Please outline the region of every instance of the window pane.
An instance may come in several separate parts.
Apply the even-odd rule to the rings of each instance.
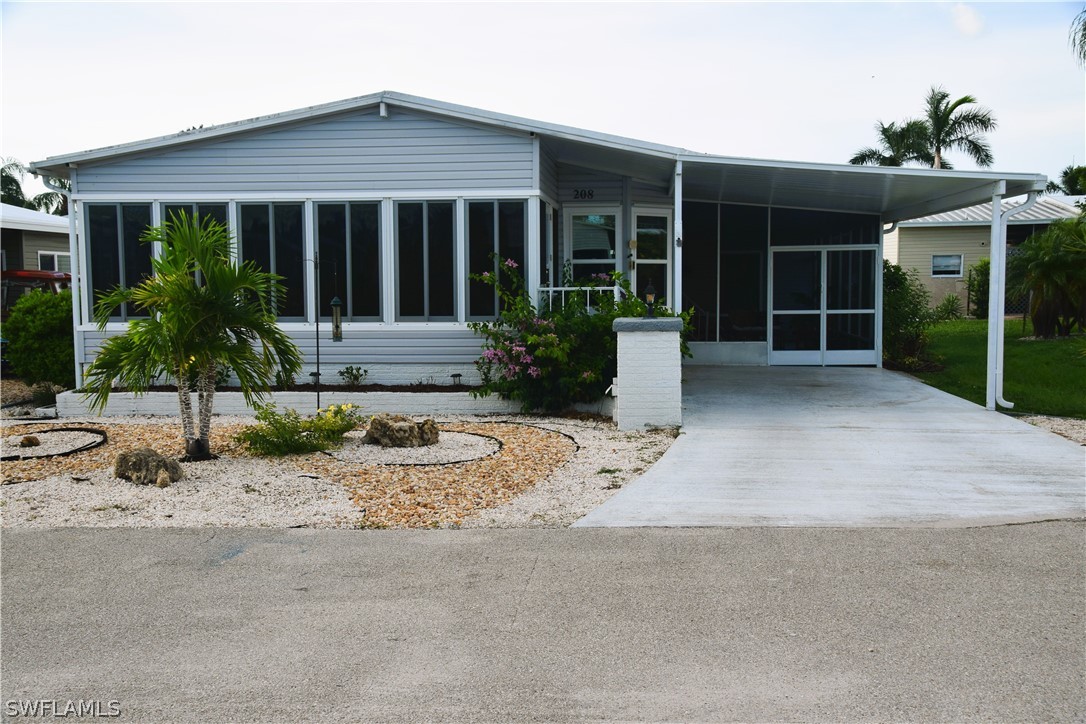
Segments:
[[[518,265],[516,271],[524,278],[525,270],[526,221],[525,216],[525,201],[505,201],[499,202],[498,231],[498,255],[499,263],[505,264],[509,259]]]
[[[721,252],[719,262],[720,292],[720,339],[724,341],[765,341],[767,337],[766,311],[767,299],[767,265],[769,222],[769,210],[764,207],[722,204],[720,208],[720,220]]]
[[[56,257],[51,254],[39,254],[39,270],[46,271],[56,271]]]
[[[274,236],[275,258],[275,273],[283,277],[282,283],[286,288],[286,294],[276,310],[279,317],[303,317],[305,313],[305,269],[303,227],[303,208],[301,204],[278,204],[274,206],[275,224]]]
[[[345,306],[348,298],[346,291],[347,269],[347,227],[346,204],[321,204],[317,206],[317,235],[319,267],[319,306],[321,318],[331,318],[331,300],[337,296]],[[348,317],[350,308],[344,307]]]
[[[865,314],[827,314],[827,350],[873,350],[875,345],[874,332],[874,312]]]
[[[776,246],[801,245],[874,244],[878,244],[878,217],[868,215],[818,211],[774,208],[771,213],[772,219],[771,245]]]
[[[468,203],[469,224],[468,233],[469,239],[468,262],[469,274],[496,273],[495,250],[495,203],[490,201]],[[470,279],[468,286],[468,315],[474,318],[494,316],[496,307],[494,288],[486,283]]]
[[[241,205],[239,212],[239,233],[240,257],[243,262],[253,262],[257,267],[266,272],[271,272],[270,247],[271,240],[270,235],[269,207],[265,204],[258,205]]]
[[[816,351],[820,349],[820,315],[816,314],[799,315],[794,313],[783,315],[774,315],[773,350],[778,351]]]
[[[202,204],[197,206],[196,211],[201,222],[205,217],[209,216],[214,220],[224,225],[228,225],[227,212],[228,207],[224,204]]]
[[[57,254],[55,257],[57,264],[57,270],[66,273],[71,273],[71,258],[69,252],[64,254]]]
[[[428,228],[427,233],[429,284],[429,318],[454,318],[456,313],[455,304],[455,272],[454,204],[450,202],[428,202],[427,207]]]
[[[139,238],[151,226],[151,205],[127,205],[122,205],[124,271],[123,284],[129,288],[136,286],[145,278],[152,275],[151,257],[153,249],[152,245],[142,243]],[[126,305],[128,316],[137,314],[134,304]]]
[[[118,208],[114,205],[87,205],[87,230],[90,250],[89,257],[91,284],[94,305],[100,296],[120,283],[120,249],[118,231]]]
[[[774,311],[791,310],[821,310],[821,251],[798,251],[796,252],[778,252],[773,255],[773,307]]]
[[[593,214],[589,215],[572,215],[572,258],[576,260],[583,259],[602,260],[615,258],[616,240],[616,217],[612,214]]]
[[[424,276],[424,232],[423,217],[424,203],[398,203],[396,207],[397,211],[397,266],[399,311],[398,317],[421,317],[425,315]]]
[[[876,252],[872,249],[858,251],[827,251],[827,310],[875,309],[875,263]]]
[[[667,232],[668,218],[663,216],[651,216],[639,215],[636,222],[637,258],[649,260],[666,260],[668,247]]]
[[[192,204],[164,204],[162,208],[162,223],[166,223],[183,214],[190,217],[193,213]]]
[[[933,255],[932,260],[932,276],[961,276],[962,272],[962,255]]]
[[[352,299],[347,314],[350,318],[380,318],[381,312],[380,214],[380,203],[357,203],[350,206],[351,235],[351,263]]]

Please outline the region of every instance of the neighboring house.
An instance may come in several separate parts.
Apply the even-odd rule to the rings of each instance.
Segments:
[[[884,234],[884,254],[886,259],[907,269],[913,269],[930,293],[932,307],[949,295],[957,295],[965,304],[967,297],[967,284],[969,268],[983,258],[990,258],[992,206],[991,202],[899,222],[894,230]],[[1075,204],[1078,198],[1042,196],[1035,205],[1019,214],[1009,217],[1006,242],[1011,250],[1033,234],[1045,230],[1053,221],[1077,217],[1079,209]],[[1019,200],[1006,202],[1005,207],[1013,208],[1023,203]]]
[[[54,215],[7,204],[0,204],[0,239],[3,270],[37,270],[70,272],[69,218]]]
[[[315,363],[315,321],[328,319],[333,295],[344,302],[343,342],[333,343],[322,326],[320,358],[327,371],[350,364],[368,368],[371,381],[408,382],[460,373],[473,380],[481,342],[465,325],[494,317],[498,303],[493,289],[471,281],[468,274],[495,270],[499,260],[514,259],[533,297],[561,284],[567,273],[577,280],[615,270],[628,274],[639,295],[650,282],[669,305],[696,309],[695,363],[877,365],[880,361],[882,224],[1043,189],[1045,176],[787,162],[715,156],[391,92],[383,93],[32,163],[33,173],[71,180],[76,214],[77,374],[93,357],[103,337],[126,329],[126,309],[102,333],[91,323],[94,295],[119,283],[131,285],[149,272],[151,247],[137,243],[141,231],[179,208],[225,220],[237,238],[237,255],[284,277],[289,293],[278,308],[281,324],[303,349],[308,373]]]

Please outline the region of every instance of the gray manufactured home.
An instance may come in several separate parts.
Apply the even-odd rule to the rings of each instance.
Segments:
[[[468,278],[508,258],[517,263],[536,299],[573,280],[615,270],[626,273],[639,294],[651,283],[668,305],[694,309],[693,362],[706,364],[803,365],[880,365],[882,239],[885,224],[1038,190],[1046,180],[1041,175],[846,166],[715,156],[384,91],[349,100],[118,146],[49,158],[31,165],[35,174],[72,180],[71,250],[77,290],[75,315],[78,375],[93,358],[103,335],[91,321],[95,295],[119,283],[130,285],[149,272],[151,248],[138,242],[141,231],[181,208],[224,220],[235,234],[238,259],[251,260],[284,277],[289,293],[278,310],[283,328],[292,333],[313,370],[315,319],[328,320],[333,296],[343,301],[343,342],[320,344],[325,372],[353,364],[369,369],[371,382],[410,382],[462,373],[470,381],[481,344],[465,324],[494,317],[498,305],[491,289]],[[123,309],[104,334],[121,332],[127,320]]]

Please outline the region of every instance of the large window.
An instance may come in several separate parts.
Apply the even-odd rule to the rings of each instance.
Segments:
[[[455,235],[455,204],[450,201],[423,201],[419,202],[397,202],[395,208],[396,226],[397,308],[396,319],[412,321],[453,321],[456,317]]]
[[[140,236],[151,224],[151,204],[87,204],[86,209],[86,223],[89,247],[90,288],[92,293],[92,307],[103,294],[119,285],[130,288],[152,273],[151,259],[152,245],[140,243]],[[113,319],[124,320],[137,314],[134,306],[129,304],[117,310]]]
[[[499,275],[499,266],[511,261],[517,274],[524,275],[526,224],[525,201],[473,201],[468,203],[468,269],[471,274]],[[468,286],[468,316],[472,319],[492,318],[497,314],[499,302],[495,288],[483,282],[470,280]]]
[[[303,205],[294,203],[242,204],[239,208],[239,233],[240,257],[243,262],[253,262],[263,270],[283,277],[281,283],[285,288],[285,295],[273,301],[277,316],[286,319],[303,319],[305,312],[305,266],[303,222]]]
[[[358,321],[373,321],[381,319],[380,203],[376,202],[361,203],[321,203],[317,205],[317,239],[319,258],[320,312],[322,319],[331,315],[331,301],[335,296],[341,300],[344,319]]]

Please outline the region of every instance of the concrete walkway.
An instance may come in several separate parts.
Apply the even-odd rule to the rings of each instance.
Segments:
[[[1083,517],[1086,512],[1086,448],[1039,428],[941,392],[903,374],[873,368],[689,367],[683,369],[683,432],[668,452],[645,474],[574,525],[581,527],[642,526],[843,526],[848,527],[955,526]]]

